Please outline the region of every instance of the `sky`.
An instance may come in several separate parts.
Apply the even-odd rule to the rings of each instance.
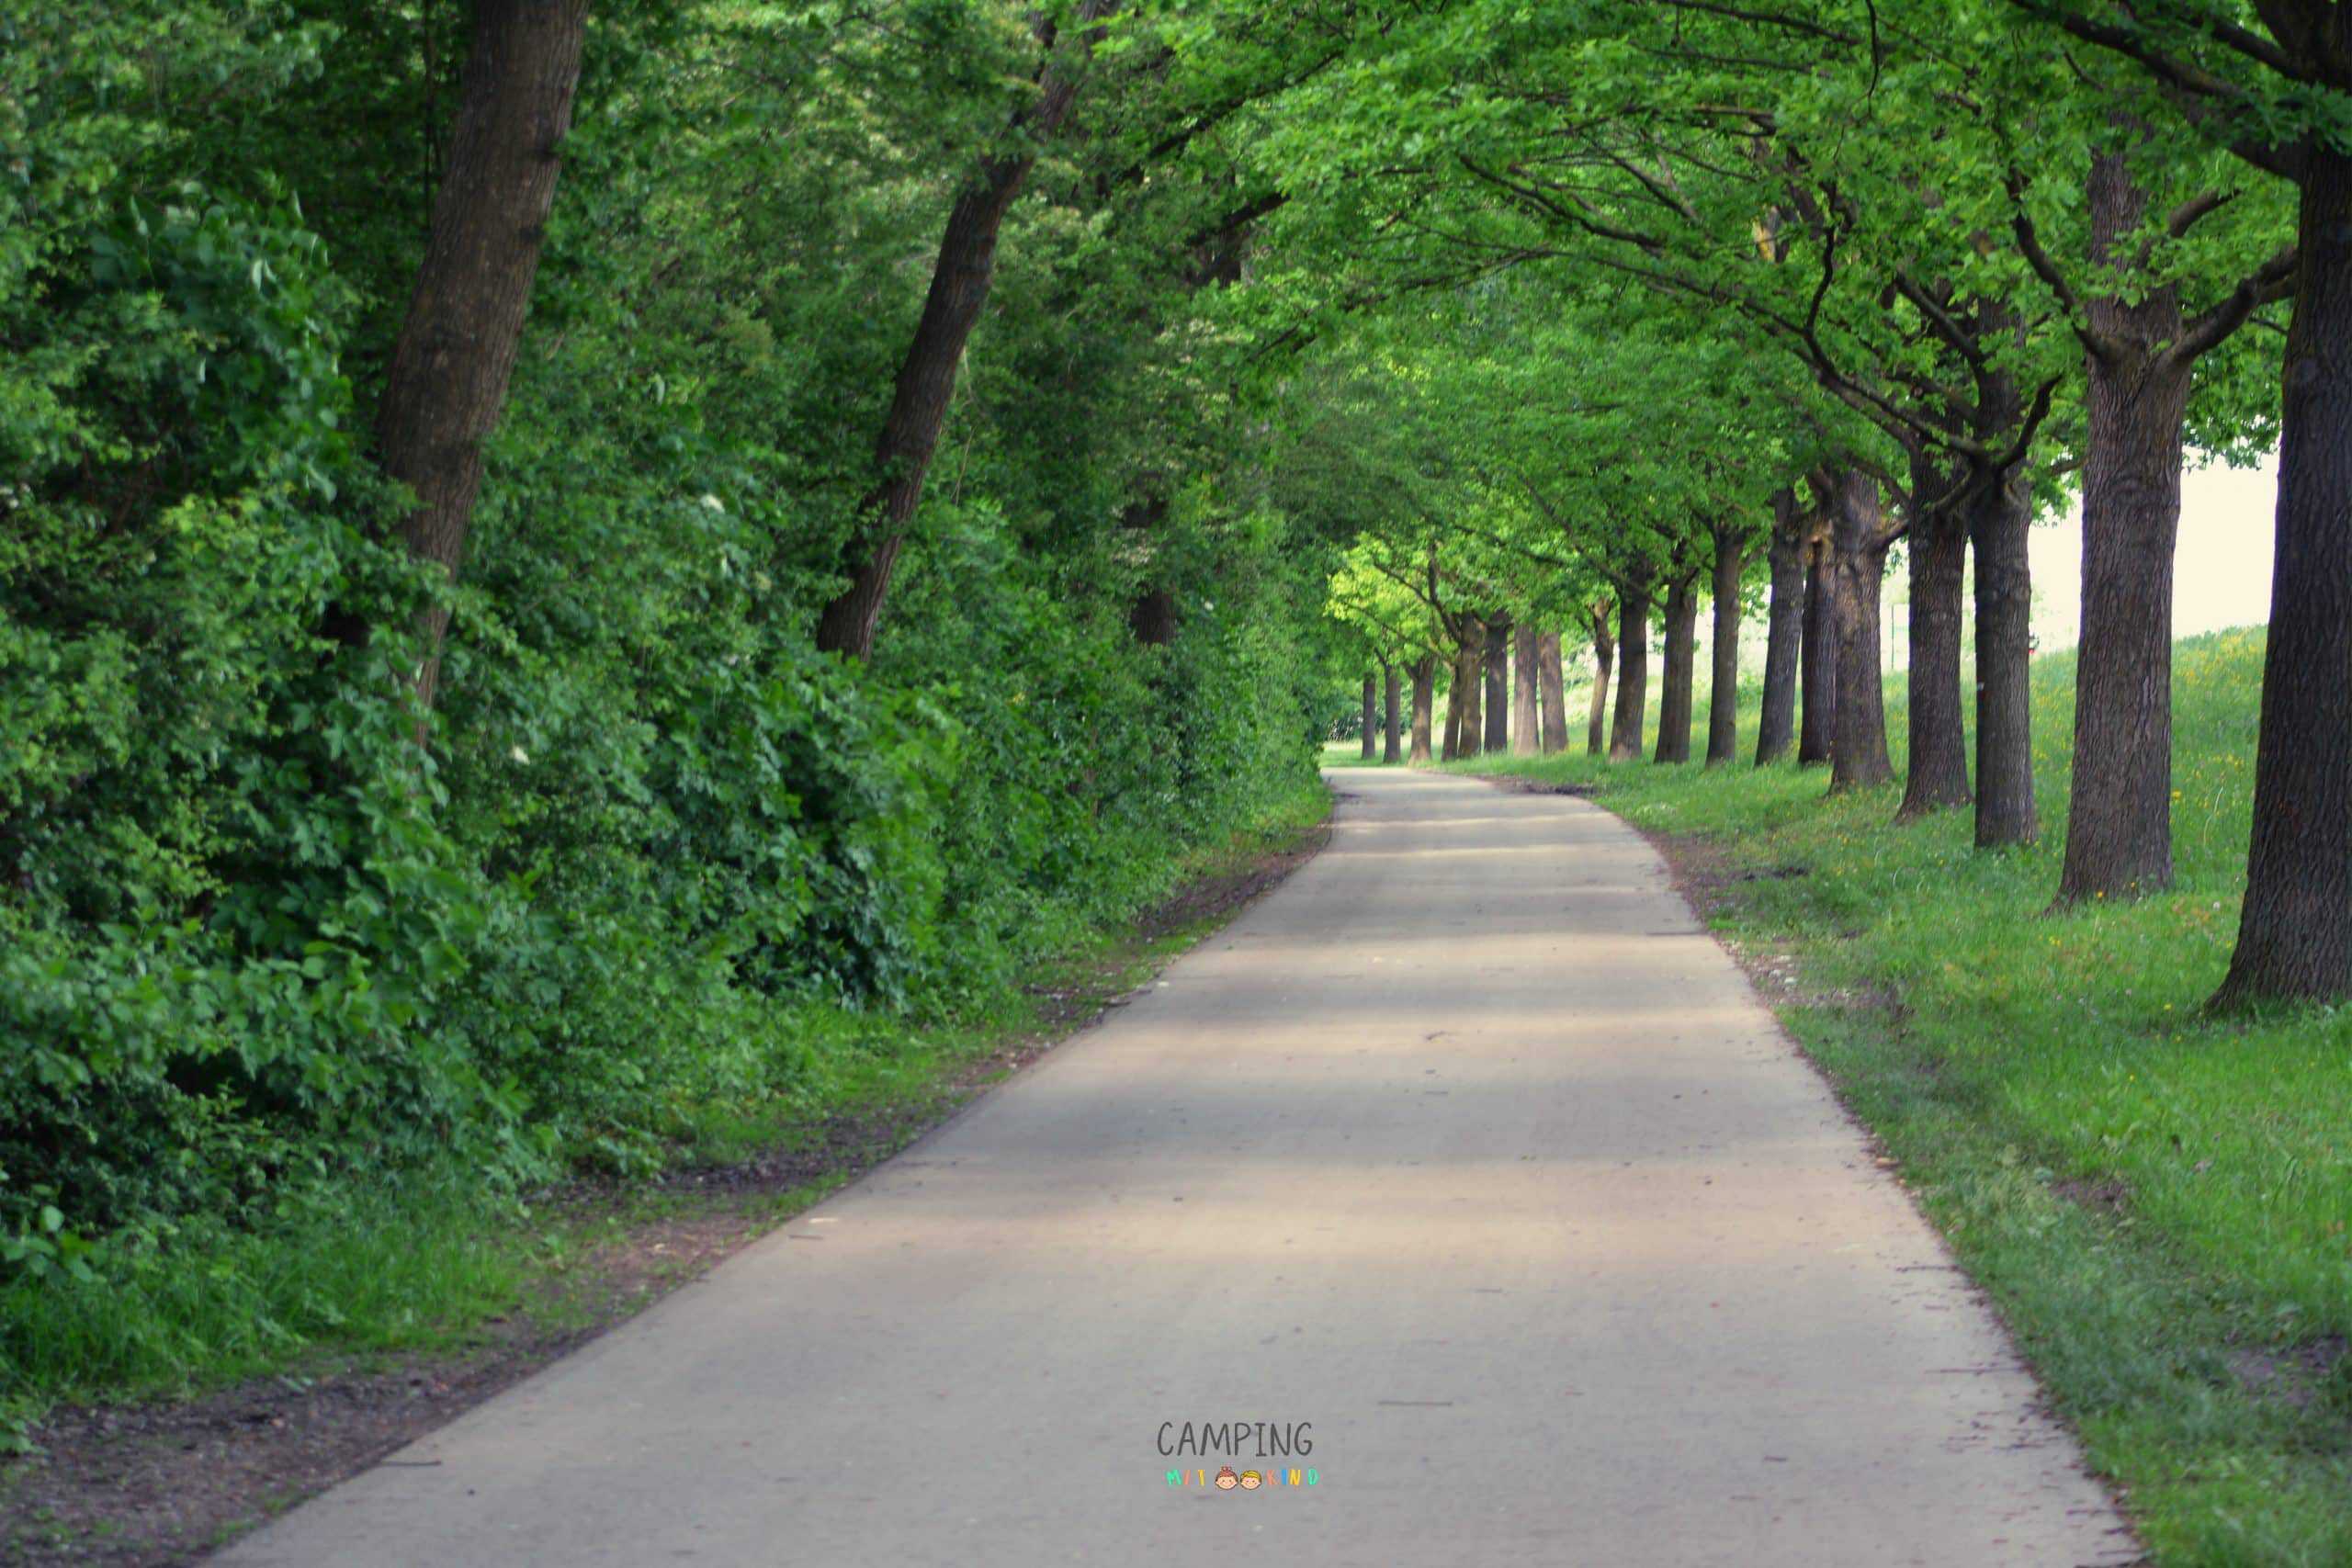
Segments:
[[[2219,464],[2184,473],[2182,518],[2176,562],[2174,631],[2177,637],[2268,620],[2277,470],[2275,454],[2258,468],[2233,469]],[[2078,507],[2061,519],[2035,529],[2032,546],[2036,630],[2044,651],[2071,647],[2078,640],[2080,574],[2080,514]]]
[[[2174,635],[2177,638],[2241,626],[2267,624],[2269,605],[2277,469],[2275,453],[2256,468],[2236,469],[2216,463],[2183,474],[2183,509],[2176,557]],[[2078,503],[2062,516],[2036,525],[2030,539],[2035,633],[2041,652],[2053,652],[2075,647],[2079,635],[2081,520]],[[1883,661],[1891,670],[1907,666],[1907,576],[1899,564],[1889,570],[1882,641]],[[1973,606],[1963,605],[1965,622],[1973,626]]]

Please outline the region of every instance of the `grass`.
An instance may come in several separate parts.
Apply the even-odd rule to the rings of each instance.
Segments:
[[[855,1173],[854,1154],[837,1169],[784,1192],[698,1194],[671,1183],[605,1186],[522,1196],[485,1192],[462,1171],[430,1172],[372,1191],[323,1193],[258,1234],[184,1235],[141,1264],[85,1284],[17,1280],[0,1288],[0,1454],[25,1446],[40,1414],[54,1403],[186,1396],[251,1378],[393,1354],[456,1350],[479,1343],[490,1322],[522,1311],[561,1328],[578,1303],[562,1281],[617,1233],[678,1217],[697,1205],[731,1204],[768,1224],[788,1217]],[[707,1107],[678,1149],[679,1167],[713,1168],[804,1150],[831,1158],[829,1138],[848,1119],[903,1138],[1007,1070],[1012,1052],[1131,988],[1224,918],[1221,913],[1151,935],[1125,921],[1092,930],[999,991],[966,998],[954,1017],[923,1024],[886,1017],[838,1021],[842,1038],[827,1042],[823,1077],[787,1104]],[[1329,812],[1329,794],[1310,780],[1263,821],[1174,863],[1173,884],[1222,874],[1297,841]]]
[[[1794,964],[1782,987],[1782,1019],[1900,1162],[1906,1180],[1999,1308],[2098,1467],[2115,1483],[2160,1564],[2347,1564],[2352,1552],[2352,1010],[2313,1010],[2228,1022],[2200,1013],[2226,967],[2242,893],[2263,641],[2258,629],[2191,638],[2176,648],[2176,889],[2138,902],[2051,914],[2065,828],[2075,670],[2071,653],[2038,661],[2035,750],[2043,840],[2025,851],[1975,852],[1965,810],[1894,827],[1895,789],[1827,799],[1820,770],[1603,765],[1575,752],[1552,759],[1487,758],[1453,766],[1579,783],[1642,829],[1706,840],[1734,878],[1713,923],[1738,949]],[[1900,675],[1889,687],[1900,773]],[[1753,749],[1755,693],[1747,693],[1743,742]]]

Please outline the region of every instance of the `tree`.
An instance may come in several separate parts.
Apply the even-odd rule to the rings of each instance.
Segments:
[[[2352,708],[2340,696],[2352,673],[2352,365],[2341,346],[2352,338],[2352,160],[2337,128],[2352,78],[2352,16],[2320,0],[2285,0],[2257,8],[2256,27],[2243,26],[2235,5],[2184,4],[2150,17],[2120,6],[2058,6],[2018,0],[2020,8],[2141,68],[2179,122],[2296,188],[2297,220],[2280,422],[2280,468],[2272,605],[2256,772],[2254,822],[2238,942],[2215,1005],[2231,1009],[2275,999],[2332,999],[2352,994]]]
[[[1611,681],[1616,641],[1612,623],[1616,608],[1612,601],[1600,599],[1588,608],[1594,660],[1594,672],[1588,719],[1588,755],[1602,755],[1607,748],[1605,732]]]
[[[1788,753],[1794,741],[1798,671],[1803,653],[1806,581],[1804,561],[1810,518],[1800,508],[1792,488],[1784,486],[1772,496],[1773,513],[1768,546],[1770,578],[1766,668],[1764,673],[1756,762],[1759,767],[1778,761]]]
[[[1751,536],[1751,525],[1743,517],[1724,516],[1711,525],[1713,626],[1711,646],[1712,664],[1707,763],[1710,767],[1730,762],[1736,755],[1740,630],[1747,551]]]
[[[1696,626],[1699,606],[1694,590],[1700,569],[1696,555],[1686,544],[1668,565],[1664,612],[1664,662],[1657,736],[1653,761],[1661,763],[1685,763],[1690,760],[1690,733],[1693,716]]]
[[[409,487],[418,503],[401,526],[410,551],[454,580],[459,571],[483,469],[482,446],[504,407],[557,184],[558,152],[570,127],[588,13],[587,0],[476,0],[471,41],[424,255],[388,371],[377,417],[377,447],[386,474]],[[436,599],[423,615],[424,651],[414,684],[420,708],[434,703],[449,609],[446,599]]]
[[[1541,633],[1536,652],[1541,694],[1541,750],[1545,756],[1565,751],[1568,743],[1561,634],[1555,630]]]
[[[1076,42],[1064,48],[1052,15],[1042,12],[1035,26],[1041,60],[1033,95],[1014,108],[1005,131],[1004,149],[985,156],[947,215],[922,313],[898,368],[893,396],[875,447],[872,487],[857,509],[857,526],[841,565],[849,583],[821,612],[815,637],[820,649],[863,658],[868,655],[899,553],[906,541],[955,389],[967,344],[989,298],[1004,220],[1027,180],[1044,144],[1056,134],[1076,102],[1088,57],[1118,0],[1080,0],[1074,16]]]

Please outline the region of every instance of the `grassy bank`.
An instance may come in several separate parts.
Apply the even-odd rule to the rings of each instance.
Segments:
[[[2352,1552],[2352,1015],[2308,1010],[2249,1024],[2207,1021],[2199,1010],[2224,973],[2241,897],[2262,649],[2258,630],[2184,641],[2176,651],[2176,890],[2141,902],[2050,916],[2064,830],[2075,669],[2071,653],[2040,662],[2035,722],[2043,840],[2026,852],[1976,852],[1965,811],[1894,828],[1894,790],[1826,801],[1819,770],[1600,765],[1586,758],[1485,759],[1460,766],[1588,785],[1610,808],[1672,843],[1713,889],[1713,924],[1754,964],[1784,1021],[1901,1164],[1906,1179],[2004,1313],[2054,1401],[2080,1429],[2096,1464],[2118,1483],[2159,1563],[2345,1564]],[[1901,677],[1890,688],[1899,747]],[[1742,739],[1753,749],[1754,693]]]
[[[1329,811],[1329,793],[1309,781],[1261,822],[1165,868],[1171,899],[1081,934],[1017,985],[964,998],[951,1017],[810,1013],[808,1071],[788,1099],[699,1106],[662,1175],[526,1194],[488,1190],[466,1170],[426,1171],[380,1190],[320,1190],[260,1230],[208,1235],[193,1230],[89,1280],[17,1278],[0,1291],[0,1447],[22,1448],[38,1439],[40,1416],[54,1404],[188,1395],[265,1374],[295,1373],[390,1355],[463,1350],[494,1323],[510,1337],[518,1313],[557,1324],[584,1309],[568,1280],[635,1225],[674,1225],[698,1203],[725,1205],[752,1224],[779,1221],[899,1145],[1050,1039],[1088,1018],[1224,919],[1268,858],[1301,842]],[[790,1174],[753,1196],[729,1176],[747,1166]]]

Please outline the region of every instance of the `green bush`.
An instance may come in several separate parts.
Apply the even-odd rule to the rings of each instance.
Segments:
[[[582,1167],[639,1175],[681,1155],[699,1129],[820,1092],[832,1057],[1001,994],[1035,957],[1159,893],[1189,852],[1294,797],[1312,761],[1309,686],[1322,547],[1220,491],[1212,446],[1151,563],[1184,607],[1173,645],[1140,647],[1126,621],[1146,565],[1105,525],[1130,469],[1074,436],[1153,366],[1133,328],[1095,332],[1059,405],[1034,396],[1034,360],[1070,355],[1054,278],[1012,257],[993,358],[1020,377],[975,376],[956,477],[928,502],[875,663],[850,667],[809,646],[921,276],[891,258],[934,226],[940,169],[873,135],[816,135],[746,204],[743,159],[772,157],[752,124],[693,140],[667,13],[623,11],[599,34],[530,329],[454,589],[386,543],[401,502],[368,458],[368,405],[421,242],[414,175],[452,27],[350,10],[326,28],[292,4],[136,2],[88,27],[0,9],[0,1283],[147,1280],[178,1251],[315,1217],[325,1195],[419,1177],[488,1192]],[[437,592],[455,612],[439,703],[422,749],[406,697],[416,614]],[[932,115],[937,103],[816,85],[794,112]],[[933,50],[892,68],[943,73],[936,94],[979,92]]]

